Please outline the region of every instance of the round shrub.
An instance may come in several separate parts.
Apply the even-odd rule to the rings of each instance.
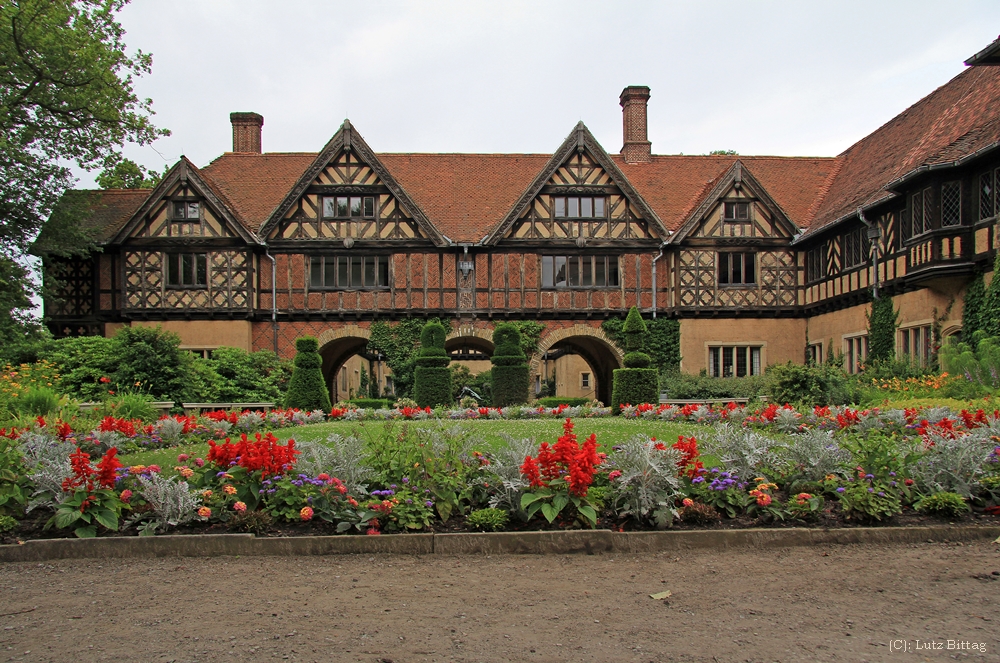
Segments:
[[[846,377],[837,367],[802,365],[789,362],[783,365],[772,366],[767,372],[770,384],[770,401],[778,403],[799,403],[812,406],[822,406],[848,403],[851,396]]]
[[[488,508],[472,511],[466,518],[466,522],[469,527],[476,530],[487,531],[497,531],[503,529],[507,524],[509,517],[507,512],[498,508]]]
[[[521,347],[521,333],[517,326],[511,323],[498,323],[494,331],[493,338],[495,349],[491,359],[493,366],[491,373],[492,379],[492,401],[494,407],[503,407],[527,402],[529,390],[529,371],[525,355]]]
[[[322,360],[318,352],[318,341],[311,337],[302,337],[296,340],[296,347],[297,353],[293,362],[293,370],[285,402],[285,407],[306,410],[321,409],[328,413],[331,408],[330,395],[321,370]]]
[[[939,492],[923,498],[915,504],[915,508],[920,511],[933,515],[946,518],[958,518],[970,511],[970,508],[964,499],[956,493],[952,492]]]
[[[659,403],[659,380],[658,371],[654,368],[648,368],[652,360],[646,353],[642,352],[647,328],[637,308],[632,306],[621,329],[626,339],[626,354],[624,358],[625,368],[613,370],[612,408],[614,413],[619,413],[622,404]]]
[[[414,394],[417,404],[421,407],[434,407],[452,402],[452,393],[451,372],[448,366],[450,359],[445,349],[446,330],[440,322],[432,321],[425,325],[420,335],[421,347],[416,360],[416,367],[414,371]]]

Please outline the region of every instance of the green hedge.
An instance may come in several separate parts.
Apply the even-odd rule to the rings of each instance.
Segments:
[[[285,401],[285,406],[289,408],[296,408],[307,411],[319,409],[329,412],[332,407],[329,393],[322,374],[322,360],[318,352],[318,341],[312,337],[301,337],[296,340],[296,347],[297,353],[293,362],[293,371]]]
[[[740,377],[713,377],[674,373],[668,373],[662,377],[662,389],[668,399],[685,400],[695,400],[729,398],[744,398],[753,399],[762,396],[769,396],[769,379],[763,375]]]
[[[613,370],[613,383],[612,404],[613,412],[618,414],[622,405],[637,405],[641,403],[651,403],[655,404],[659,402],[659,391],[658,386],[659,378],[657,369],[647,368],[626,368]]]
[[[569,397],[551,396],[537,399],[536,403],[541,406],[552,408],[561,405],[566,405],[572,407],[585,405],[591,401],[589,399],[582,397]]]
[[[492,403],[496,407],[527,403],[529,391],[529,369],[527,365],[526,356],[522,349],[522,337],[519,329],[515,324],[502,322],[496,325],[493,335],[495,349],[491,359],[492,365]]]
[[[420,335],[421,347],[416,360],[417,365],[414,372],[414,397],[420,407],[434,407],[451,403],[453,398],[451,379],[451,372],[449,368],[450,358],[445,349],[446,330],[440,322],[430,321],[424,327]]]

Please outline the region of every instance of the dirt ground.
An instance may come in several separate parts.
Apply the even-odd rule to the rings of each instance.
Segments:
[[[406,663],[432,661],[629,661],[941,661],[959,658],[1000,661],[1000,544],[984,542],[704,551],[653,555],[537,556],[382,556],[177,558],[157,560],[74,560],[39,564],[0,564],[0,661],[349,661]],[[649,594],[672,591],[668,599],[652,599]]]

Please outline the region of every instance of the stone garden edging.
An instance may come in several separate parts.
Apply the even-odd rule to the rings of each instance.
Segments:
[[[590,530],[354,536],[255,537],[251,534],[168,535],[151,537],[112,537],[88,539],[54,539],[30,540],[23,544],[0,546],[0,562],[37,562],[57,559],[246,556],[365,554],[550,554],[649,553],[713,548],[720,549],[744,547],[773,548],[839,544],[874,544],[966,541],[1000,537],[1000,526],[928,526],[910,527],[821,529],[798,528],[636,532],[619,533],[608,530]]]

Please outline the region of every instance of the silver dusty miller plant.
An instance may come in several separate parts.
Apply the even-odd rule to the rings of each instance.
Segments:
[[[752,429],[736,427],[727,422],[714,426],[714,433],[705,440],[704,453],[718,458],[728,470],[735,471],[739,477],[750,478],[774,474],[774,470],[781,468],[782,460],[780,453],[784,445]]]
[[[909,468],[909,474],[918,490],[926,495],[944,491],[956,493],[967,499],[971,498],[979,484],[979,480],[985,475],[988,462],[997,445],[994,437],[1000,430],[994,430],[1000,427],[994,422],[992,427],[977,428],[968,434],[953,438],[932,433],[927,437],[934,445]]]
[[[180,441],[184,428],[184,423],[173,417],[168,417],[157,421],[154,425],[154,434],[167,444],[176,444]]]
[[[357,437],[332,434],[327,439],[326,444],[308,441],[299,443],[295,446],[300,452],[296,459],[296,471],[314,477],[324,473],[341,480],[351,494],[355,495],[367,493],[367,482],[374,476],[374,472],[364,461],[365,454],[363,441]]]
[[[614,448],[607,461],[612,470],[610,476],[616,477],[611,481],[612,497],[615,510],[619,515],[629,516],[640,522],[651,523],[660,528],[669,527],[678,514],[674,506],[676,500],[683,496],[677,474],[682,455],[680,451],[671,447],[658,449],[655,441],[644,435],[636,435]]]
[[[813,428],[789,437],[789,445],[782,448],[781,454],[791,467],[789,471],[805,481],[820,481],[830,474],[838,474],[847,466],[851,459],[850,451],[841,448],[831,431]]]
[[[190,489],[186,481],[181,480],[177,477],[166,478],[159,474],[155,473],[148,476],[138,475],[139,487],[138,491],[144,500],[152,507],[152,511],[136,515],[133,520],[146,520],[146,526],[141,529],[141,534],[150,535],[157,529],[165,530],[193,520],[201,503],[201,497],[198,492]],[[149,518],[150,513],[154,515],[153,520]]]
[[[76,443],[62,440],[43,429],[36,429],[23,433],[19,438],[20,449],[29,472],[29,478],[36,489],[27,508],[28,512],[40,506],[54,506],[71,496],[62,490],[64,479],[74,476],[69,457],[76,449]]]
[[[490,458],[490,464],[487,468],[491,476],[487,481],[492,480],[496,489],[489,501],[489,507],[499,508],[526,516],[520,505],[521,496],[530,485],[521,472],[521,468],[527,456],[533,456],[537,451],[538,446],[534,438],[516,438],[501,432],[500,437],[504,440],[504,444],[494,451]]]

